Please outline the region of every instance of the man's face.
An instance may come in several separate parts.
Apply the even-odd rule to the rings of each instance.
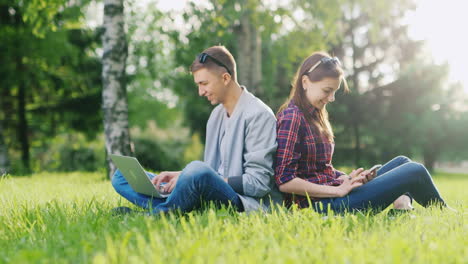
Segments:
[[[205,68],[203,68],[193,72],[194,80],[198,87],[199,95],[204,96],[209,100],[212,105],[217,105],[215,104],[223,103],[225,98],[227,85],[227,81],[223,78],[223,74],[216,73]]]

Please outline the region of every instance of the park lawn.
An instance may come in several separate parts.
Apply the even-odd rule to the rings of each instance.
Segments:
[[[0,263],[298,263],[468,263],[468,227],[467,223],[468,201],[468,175],[456,174],[436,174],[434,179],[444,197],[459,213],[453,213],[445,210],[417,208],[414,213],[391,217],[385,213],[375,215],[353,214],[325,217],[310,210],[276,210],[271,213],[235,213],[225,209],[209,209],[184,215],[172,214],[154,217],[139,215],[113,216],[108,212],[115,206],[130,206],[128,202],[122,200],[113,190],[109,181],[104,179],[102,173],[42,173],[27,177],[5,177],[0,180]]]

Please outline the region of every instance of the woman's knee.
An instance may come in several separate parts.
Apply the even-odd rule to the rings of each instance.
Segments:
[[[415,162],[409,162],[405,164],[405,169],[406,167],[409,171],[409,172],[408,176],[413,177],[420,177],[424,178],[426,177],[430,177],[430,175],[427,170],[425,166],[419,163]]]
[[[399,163],[403,164],[408,163],[413,161],[409,158],[403,155],[400,155],[398,156],[394,159],[398,160]]]

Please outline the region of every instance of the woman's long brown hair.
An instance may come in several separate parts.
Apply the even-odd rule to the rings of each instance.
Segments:
[[[315,111],[311,114],[307,110],[310,105],[310,103],[307,98],[302,83],[302,76],[306,75],[311,82],[317,82],[327,78],[343,79],[344,89],[347,93],[349,91],[344,75],[343,69],[338,65],[334,64],[334,67],[328,67],[322,63],[317,66],[312,72],[308,73],[309,69],[324,57],[330,57],[330,55],[324,52],[316,52],[304,60],[301,66],[298,70],[293,80],[291,92],[285,103],[280,107],[279,112],[283,111],[288,106],[291,101],[302,111],[308,123],[319,133],[324,135],[330,142],[334,142],[334,134],[328,118],[328,113],[325,107],[320,110]]]

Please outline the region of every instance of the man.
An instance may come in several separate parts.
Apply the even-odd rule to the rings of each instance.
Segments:
[[[277,145],[276,140],[276,120],[272,110],[259,99],[247,91],[246,87],[240,86],[237,81],[236,68],[236,63],[231,53],[223,46],[213,46],[203,51],[192,64],[190,69],[198,87],[199,95],[207,98],[212,105],[220,104],[212,111],[207,124],[206,142],[204,157],[204,162],[198,161],[192,162],[185,167],[183,171],[173,172],[161,172],[158,176],[148,173],[154,185],[158,186],[165,183],[159,190],[170,194],[166,199],[154,198],[134,192],[118,170],[111,181],[117,192],[131,202],[143,208],[150,209],[152,213],[166,212],[175,209],[185,212],[200,208],[204,203],[211,202],[217,205],[230,205],[238,211],[249,211],[261,209],[268,209],[272,202],[282,202],[282,197],[274,183],[273,174],[273,160]]]

